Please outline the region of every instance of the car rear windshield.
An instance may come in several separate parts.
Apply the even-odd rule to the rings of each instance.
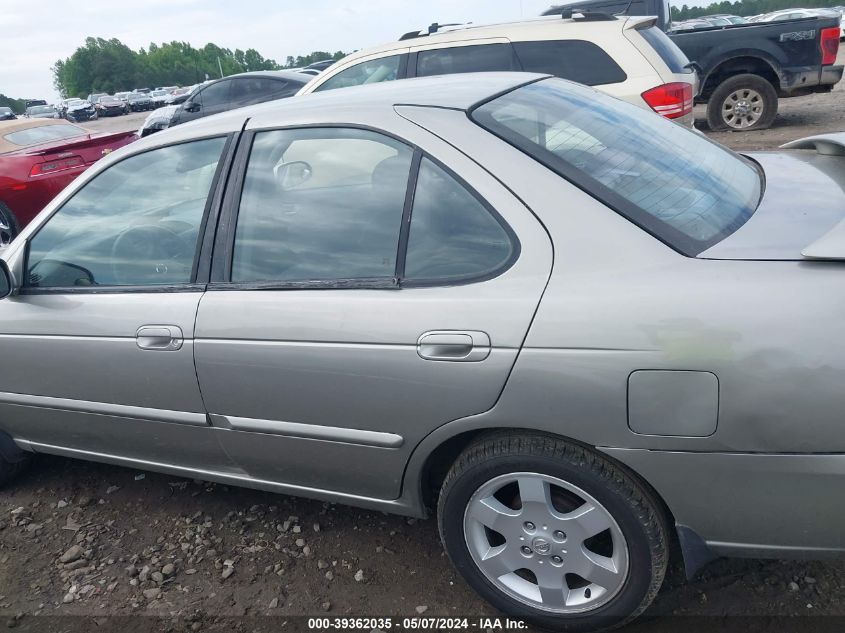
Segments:
[[[690,71],[688,58],[681,50],[657,25],[639,30],[640,35],[650,44],[667,66],[672,73],[681,73]]]
[[[45,143],[83,135],[86,133],[83,129],[70,124],[55,124],[36,127],[20,130],[6,134],[2,138],[7,142],[16,145],[23,146],[27,146]]]
[[[509,142],[681,253],[693,257],[734,232],[754,213],[762,192],[762,174],[754,164],[704,137],[643,109],[610,97],[593,89],[559,79],[547,79],[524,86],[481,105],[472,111],[472,118],[480,125]]]

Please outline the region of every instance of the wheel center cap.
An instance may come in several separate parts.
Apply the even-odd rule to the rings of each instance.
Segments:
[[[540,555],[548,555],[551,550],[551,543],[544,538],[540,537],[535,537],[531,543],[533,551]]]
[[[747,115],[750,109],[749,105],[747,101],[739,101],[735,107],[735,110],[741,115]]]

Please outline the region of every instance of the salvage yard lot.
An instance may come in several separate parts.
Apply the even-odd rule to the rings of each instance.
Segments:
[[[440,545],[434,520],[419,521],[335,505],[109,466],[42,456],[15,486],[0,491],[0,614],[20,630],[43,630],[57,621],[55,630],[94,630],[106,615],[156,615],[173,630],[231,630],[231,617],[319,615],[393,616],[494,614],[453,571]],[[676,559],[659,597],[648,613],[652,615],[845,615],[845,562],[716,561],[691,582],[685,580]],[[781,113],[772,129],[759,132],[717,134],[712,137],[736,149],[771,149],[787,141],[814,133],[845,129],[845,89],[840,85],[833,93],[781,101]],[[98,130],[135,129],[143,119],[143,113],[84,124]],[[41,616],[80,615],[74,620],[51,621]],[[652,624],[645,620],[632,628],[645,632]],[[285,630],[281,621],[273,623],[274,630]]]

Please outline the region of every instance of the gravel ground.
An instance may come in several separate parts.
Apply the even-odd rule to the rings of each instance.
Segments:
[[[16,485],[0,491],[0,620],[21,630],[44,631],[138,630],[207,631],[302,630],[307,624],[295,616],[316,615],[394,616],[437,615],[495,615],[458,577],[441,550],[434,520],[420,521],[305,500],[52,457],[41,457]],[[690,629],[703,622],[703,630],[766,630],[780,616],[845,615],[845,562],[723,561],[712,562],[694,581],[687,582],[676,562],[646,620],[630,628],[640,631]],[[762,132],[716,134],[715,139],[737,149],[770,149],[792,139],[819,132],[845,130],[845,87],[841,83],[834,93],[784,100],[774,128]],[[843,618],[790,618],[788,628],[814,630],[841,628]],[[88,124],[95,129],[134,129],[146,115],[142,113]],[[759,616],[749,621],[724,617],[744,615]],[[687,615],[715,617],[677,619]]]

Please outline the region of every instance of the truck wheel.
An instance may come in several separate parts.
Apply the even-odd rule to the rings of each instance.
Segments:
[[[618,627],[635,618],[650,604],[661,586],[668,562],[668,528],[662,509],[652,493],[623,468],[592,450],[554,437],[533,433],[505,433],[481,439],[466,449],[454,463],[439,493],[438,516],[441,538],[453,564],[475,590],[492,605],[507,614],[556,631],[590,631]]]
[[[4,247],[11,243],[19,232],[19,226],[15,216],[6,204],[0,202],[0,247]]]
[[[707,119],[710,129],[714,131],[732,130],[737,131],[758,130],[770,127],[777,114],[778,98],[774,87],[762,77],[752,74],[742,74],[730,78],[721,83],[712,94],[707,105]]]

